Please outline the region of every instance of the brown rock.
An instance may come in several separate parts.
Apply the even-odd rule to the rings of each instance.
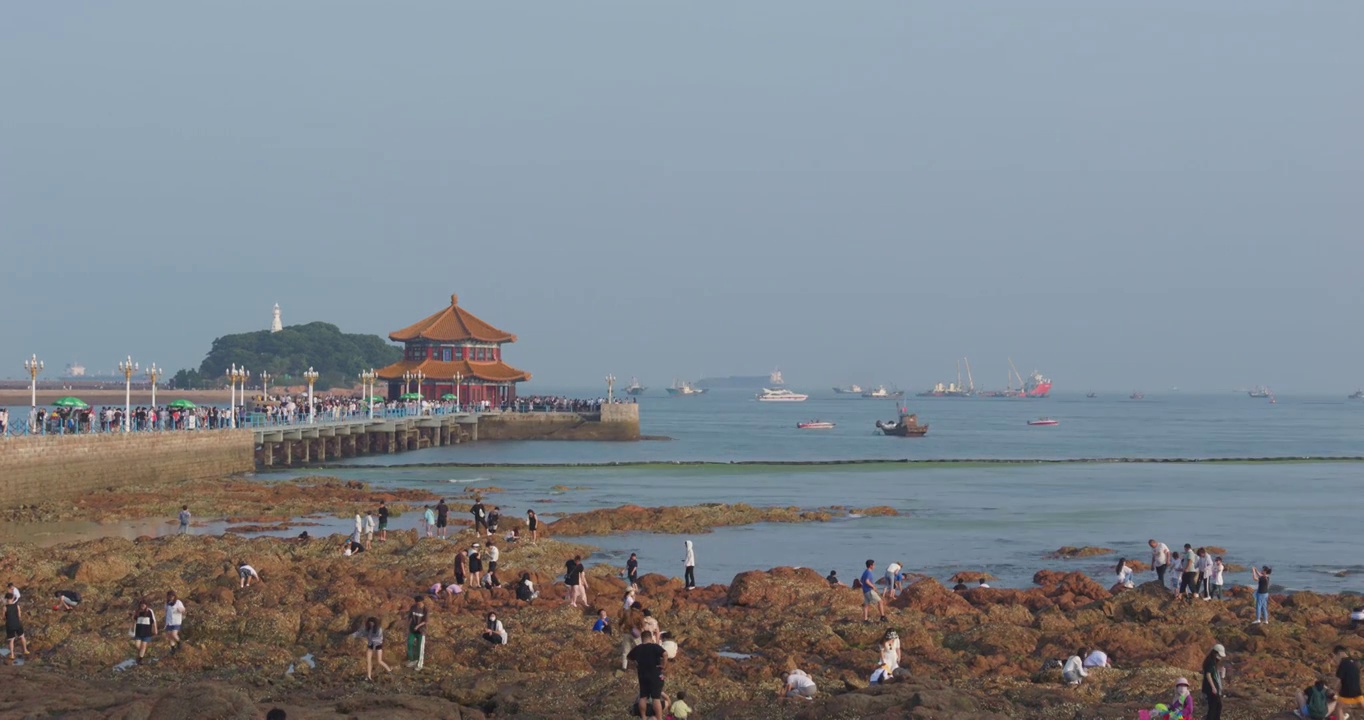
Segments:
[[[1068,559],[1093,557],[1112,554],[1116,551],[1109,548],[1086,546],[1077,547],[1069,546],[1062,546],[1045,557],[1052,559]]]

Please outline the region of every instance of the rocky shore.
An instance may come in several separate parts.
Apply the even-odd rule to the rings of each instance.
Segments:
[[[473,590],[433,609],[425,670],[402,668],[405,609],[433,581],[450,579],[454,552],[475,542],[468,530],[451,542],[421,539],[407,530],[355,557],[342,556],[339,536],[305,542],[267,538],[182,536],[134,541],[107,539],[40,549],[16,543],[0,547],[0,579],[21,587],[32,654],[23,665],[0,667],[0,718],[63,715],[133,718],[256,718],[268,707],[285,706],[291,718],[510,718],[621,717],[635,692],[633,672],[621,673],[618,639],[589,632],[596,610],[567,607],[558,580],[565,559],[592,549],[551,539],[504,548],[500,573],[505,581],[530,572],[542,596],[532,603],[517,602],[509,589]],[[1155,584],[1117,592],[1080,573],[1038,572],[1034,588],[949,590],[932,577],[918,580],[891,602],[887,623],[861,623],[861,593],[829,584],[809,568],[742,572],[729,583],[685,591],[678,579],[648,573],[641,578],[639,600],[678,638],[682,653],[669,671],[668,688],[685,690],[703,718],[1135,718],[1137,710],[1168,699],[1177,676],[1196,676],[1202,656],[1215,641],[1229,650],[1227,718],[1283,718],[1293,691],[1330,668],[1330,649],[1337,643],[1364,650],[1364,638],[1348,628],[1348,611],[1357,598],[1303,593],[1273,597],[1273,624],[1251,625],[1252,601],[1240,591],[1224,602],[1177,603]],[[184,649],[172,656],[163,642],[153,642],[148,663],[130,668],[132,613],[138,598],[148,597],[155,609],[172,588],[188,605]],[[1108,651],[1117,669],[1096,670],[1081,688],[1066,688],[1044,664],[1084,646]],[[381,619],[395,671],[364,682],[363,644],[350,636],[369,615]],[[898,631],[910,679],[868,688],[877,642],[887,628]],[[589,595],[620,623],[623,583],[615,569],[599,565],[588,572]],[[776,702],[779,675],[796,666],[812,674],[822,692],[814,703]],[[481,642],[482,614],[495,608],[512,637],[507,647],[491,647]],[[74,613],[48,609],[52,592],[77,589],[85,600]],[[256,566],[265,582],[239,589],[234,565],[241,560]]]

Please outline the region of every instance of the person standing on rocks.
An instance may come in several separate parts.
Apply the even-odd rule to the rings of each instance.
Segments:
[[[366,675],[368,680],[373,681],[372,671],[375,660],[386,672],[392,672],[392,667],[387,665],[383,659],[383,630],[376,617],[368,617],[365,622],[363,629],[358,633],[366,642],[366,654],[367,664]]]
[[[380,542],[386,542],[387,538],[387,529],[390,513],[385,501],[381,500],[378,507],[378,529]]]
[[[578,587],[583,578],[581,576],[581,572],[580,555],[565,561],[565,573],[564,580],[566,588],[566,593],[565,600],[570,603],[570,607],[577,607],[579,592]]]
[[[374,536],[377,529],[377,522],[371,511],[366,511],[365,520],[365,546],[367,550],[372,549],[372,545],[374,541]]]
[[[188,534],[191,519],[191,515],[187,505],[183,505],[178,515],[179,527],[179,534]]]
[[[538,542],[538,517],[533,509],[527,509],[527,524],[530,534],[532,542]]]
[[[885,622],[886,618],[884,601],[875,589],[875,581],[874,572],[875,562],[869,558],[865,563],[865,568],[860,580],[864,597],[863,610],[863,623],[869,623],[869,607],[874,606],[878,607],[880,621]]]
[[[443,497],[438,503],[436,507],[436,527],[437,537],[444,540],[447,536],[448,517],[449,509]]]
[[[407,641],[407,665],[421,671],[424,665],[424,656],[425,636],[427,621],[427,609],[422,596],[418,595],[413,597],[414,603],[408,612],[409,622],[409,631]]]
[[[902,581],[902,566],[899,562],[893,561],[886,567],[884,578],[887,589],[885,595],[886,599],[893,599],[900,590]]]
[[[17,657],[15,647],[16,641],[18,641],[23,655],[28,655],[27,641],[22,623],[22,617],[17,597],[11,592],[7,592],[4,598],[4,613],[6,637],[8,642],[10,662],[13,662]]]
[[[1207,712],[1204,720],[1221,720],[1223,691],[1221,667],[1221,662],[1226,656],[1226,651],[1223,645],[1219,643],[1214,645],[1205,657],[1202,667],[1202,691],[1206,700]]]
[[[240,582],[240,587],[244,588],[250,586],[253,581],[258,581],[263,582],[258,573],[253,567],[244,561],[238,562],[238,571]]]
[[[627,585],[634,586],[638,584],[638,563],[637,554],[632,552],[629,557],[626,564],[626,571]]]
[[[359,543],[363,542],[364,522],[361,511],[357,510],[354,517],[354,532],[352,538],[354,542]]]
[[[494,506],[492,510],[488,515],[487,520],[487,533],[490,538],[497,532],[501,517],[500,506]]]
[[[462,587],[466,585],[466,576],[468,565],[468,550],[462,550],[456,553],[454,565],[455,584]]]
[[[1177,596],[1184,599],[1191,600],[1196,596],[1198,582],[1197,559],[1191,544],[1185,543],[1184,548],[1183,563],[1179,587],[1177,592]]]
[[[435,513],[431,506],[427,504],[424,508],[422,526],[422,533],[425,537],[429,538],[433,537],[435,522],[436,518]]]
[[[1268,604],[1270,589],[1270,576],[1272,569],[1268,566],[1264,566],[1260,569],[1251,568],[1252,574],[1258,585],[1254,594],[1255,606],[1255,621],[1251,624],[1269,623]]]
[[[1211,599],[1211,590],[1213,571],[1213,561],[1211,553],[1207,552],[1206,548],[1199,547],[1197,551],[1198,589],[1199,596],[1206,601]]]
[[[586,569],[583,563],[580,555],[575,555],[574,559],[575,567],[578,583],[575,587],[576,600],[581,602],[583,607],[588,607],[590,603],[589,600],[586,573]]]
[[[1166,579],[1166,574],[1170,560],[1170,550],[1167,544],[1161,543],[1154,539],[1148,539],[1148,545],[1152,549],[1151,562],[1152,571],[1156,573],[1159,583],[1164,586]]]
[[[684,571],[684,581],[685,589],[688,591],[696,587],[695,576],[695,558],[693,542],[690,540],[685,540]]]
[[[170,638],[171,644],[170,649],[171,653],[178,652],[181,642],[179,634],[186,611],[185,606],[174,591],[167,591],[164,613],[164,628]]]
[[[1364,691],[1361,691],[1361,676],[1359,664],[1349,656],[1349,649],[1342,645],[1336,645],[1333,650],[1333,654],[1338,664],[1335,673],[1339,682],[1338,695],[1338,704],[1342,710],[1353,706],[1357,712],[1364,711]]]
[[[1212,570],[1212,580],[1210,596],[1218,600],[1223,600],[1223,594],[1225,565],[1221,556],[1215,558]]]
[[[652,633],[644,632],[640,644],[629,651],[626,659],[636,664],[639,687],[638,709],[641,718],[649,717],[648,708],[652,705],[653,717],[663,718],[663,691],[667,661],[664,649],[655,642],[655,637]]]
[[[149,608],[147,601],[144,599],[139,601],[138,608],[134,617],[134,637],[137,650],[137,662],[140,664],[144,658],[148,642],[153,637],[158,634],[157,623],[154,612]]]
[[[470,549],[468,557],[470,578],[470,590],[482,587],[483,560],[481,554],[479,543],[474,543]]]
[[[487,520],[485,508],[481,498],[476,497],[474,502],[470,508],[470,512],[473,519],[473,528],[476,537],[481,537],[487,534]]]
[[[487,565],[489,574],[493,575],[496,573],[500,556],[500,550],[495,543],[495,538],[490,535],[487,541]]]

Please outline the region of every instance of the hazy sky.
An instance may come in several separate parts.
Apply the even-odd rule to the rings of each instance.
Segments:
[[[21,360],[36,351],[53,369],[73,360],[104,370],[126,355],[170,369],[198,364],[216,335],[265,328],[278,301],[288,323],[327,319],[348,331],[386,334],[439,309],[455,291],[469,309],[521,337],[506,356],[543,386],[594,383],[609,371],[661,387],[674,377],[764,373],[780,365],[792,387],[812,389],[854,381],[916,388],[953,377],[955,357],[970,356],[979,385],[1004,385],[1007,358],[1053,376],[1057,390],[1206,388],[1266,383],[1281,391],[1347,392],[1364,383],[1364,73],[1364,2],[1214,2],[690,2],[321,2],[10,3],[0,27],[0,377],[22,377]]]

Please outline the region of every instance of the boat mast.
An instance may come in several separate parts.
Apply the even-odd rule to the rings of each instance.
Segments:
[[[1007,359],[1012,372],[1018,379],[1020,386],[1020,391],[1024,386],[1021,376],[1012,362],[1011,357]]]
[[[961,363],[959,359],[956,364],[957,368],[956,387],[959,389],[961,386]]]
[[[974,391],[974,384],[969,363],[969,358],[963,358],[965,364],[967,373],[968,383],[968,389],[972,394]]]

